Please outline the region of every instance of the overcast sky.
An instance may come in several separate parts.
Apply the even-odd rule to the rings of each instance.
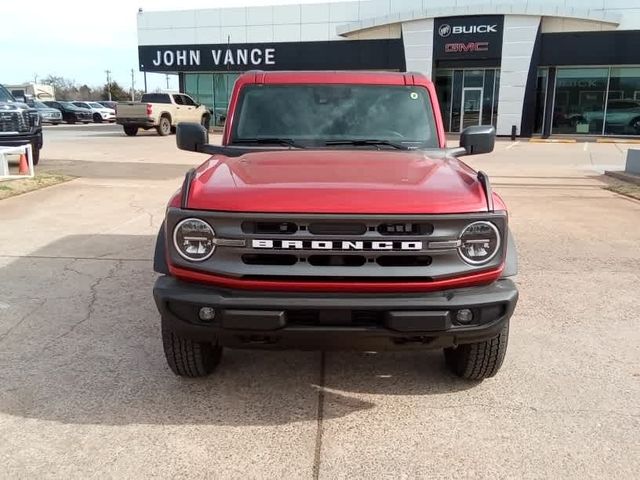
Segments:
[[[104,0],[99,2],[94,0],[0,0],[0,83],[13,84],[32,81],[36,75],[40,80],[50,74],[70,78],[81,84],[92,86],[105,84],[106,78],[105,70],[112,70],[112,78],[128,89],[131,82],[131,68],[136,70],[136,88],[143,88],[143,76],[138,70],[136,19],[138,7],[146,11],[305,3],[319,3],[324,0]],[[164,76],[148,74],[149,89],[166,86]],[[171,88],[177,88],[177,79],[173,79]]]

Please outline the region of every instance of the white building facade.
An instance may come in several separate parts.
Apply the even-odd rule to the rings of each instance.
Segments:
[[[471,125],[495,124],[499,135],[555,135],[640,136],[640,0],[532,0],[508,3],[497,0],[364,0],[332,3],[138,13],[140,71],[178,73],[181,89],[216,111],[222,119],[235,78],[245,70],[365,70],[416,71],[430,77],[436,85],[447,132],[458,132]]]

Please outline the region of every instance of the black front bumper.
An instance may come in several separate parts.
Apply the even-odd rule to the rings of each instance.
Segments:
[[[16,135],[0,135],[0,146],[20,146],[28,144],[31,144],[34,149],[41,149],[43,144],[42,130],[38,129],[33,133],[28,133]]]
[[[367,295],[363,294],[311,294],[234,291],[179,281],[167,275],[157,278],[153,293],[164,325],[184,337],[200,341],[212,341],[224,346],[239,348],[353,349],[380,350],[415,348],[440,348],[481,341],[491,338],[499,333],[512,315],[518,299],[518,290],[511,280],[503,279],[487,286],[420,294]],[[457,323],[456,314],[461,308],[473,311],[473,321],[468,324]],[[201,307],[213,307],[216,317],[210,321],[200,320],[199,315]]]

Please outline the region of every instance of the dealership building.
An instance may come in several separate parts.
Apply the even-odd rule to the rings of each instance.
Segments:
[[[582,135],[640,136],[640,0],[532,0],[509,3],[497,0],[364,0],[330,3],[137,13],[140,71],[179,74],[180,89],[218,112],[225,112],[233,83],[240,73],[250,70],[365,70],[421,72],[436,84],[446,130],[455,133],[471,125],[495,124],[499,135],[510,135],[514,128],[519,136]]]

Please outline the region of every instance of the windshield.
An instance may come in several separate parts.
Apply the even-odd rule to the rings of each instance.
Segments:
[[[88,104],[90,107],[102,109],[105,108],[104,106],[96,102],[91,102]]]
[[[5,89],[1,84],[0,87],[0,102],[13,102],[14,100],[12,96],[9,92],[9,91]]]
[[[244,87],[241,92],[237,109],[238,115],[233,127],[231,143],[240,143],[258,139],[276,138],[294,140],[297,144],[324,145],[328,142],[379,140],[415,147],[438,147],[435,122],[428,91],[422,87],[377,85],[256,85]]]
[[[35,108],[40,109],[45,109],[52,108],[39,101],[33,101],[32,103]]]
[[[167,104],[171,103],[170,95],[166,94],[162,94],[152,93],[150,94],[146,94],[142,95],[141,100],[142,103],[167,103]]]
[[[70,110],[80,110],[81,108],[77,106],[70,102],[60,102],[61,105]]]

